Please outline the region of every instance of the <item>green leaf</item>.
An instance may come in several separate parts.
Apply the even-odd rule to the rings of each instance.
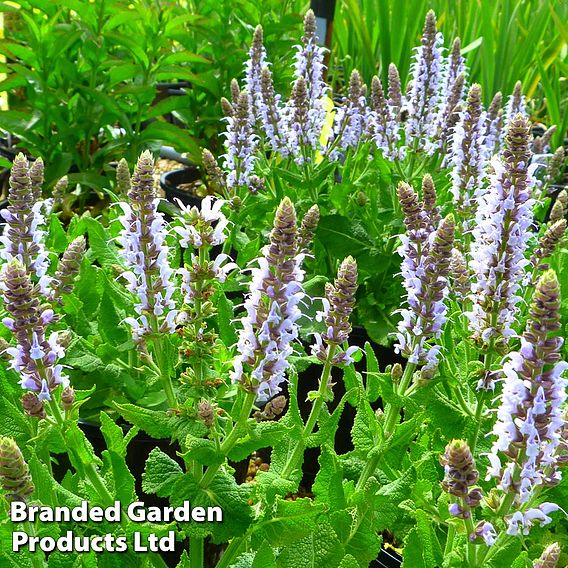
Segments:
[[[310,498],[305,498],[289,501],[278,497],[270,515],[259,524],[256,531],[274,547],[288,546],[309,535],[317,529],[318,524],[317,520],[326,508],[324,504],[316,504]]]
[[[114,407],[123,417],[127,421],[141,429],[153,438],[160,439],[169,439],[173,437],[176,422],[175,418],[170,416],[164,411],[158,411],[150,410],[131,404],[125,404],[121,405],[115,402]]]
[[[319,460],[320,468],[312,488],[315,498],[316,503],[325,503],[332,511],[345,509],[346,503],[343,487],[343,469],[333,450],[327,446],[323,446]]]
[[[252,510],[248,502],[253,490],[250,484],[238,485],[233,476],[219,470],[207,488],[200,487],[192,474],[185,474],[174,482],[171,500],[172,506],[180,506],[186,500],[190,501],[192,507],[218,507],[222,510],[223,522],[196,523],[192,522],[182,524],[186,533],[203,537],[207,534],[211,534],[213,542],[218,543],[227,541],[234,537],[243,535],[252,522],[253,518]]]
[[[23,414],[23,411],[18,410],[15,406],[4,397],[0,397],[0,415],[2,418],[0,421],[0,435],[13,438],[22,449],[33,436],[29,423]]]
[[[361,456],[367,456],[369,452],[375,448],[377,444],[377,439],[378,427],[377,418],[369,403],[360,391],[355,419],[351,435],[355,449]]]
[[[168,497],[171,493],[175,483],[179,477],[183,475],[183,471],[177,462],[168,456],[158,448],[154,448],[150,453],[146,463],[142,479],[142,487],[145,492],[155,494],[161,497]]]
[[[136,500],[135,485],[135,480],[126,464],[124,456],[120,455],[114,451],[108,450],[102,452],[103,459],[109,463],[112,474],[114,486],[114,494],[117,499],[123,503],[129,503]]]
[[[372,520],[373,512],[371,507],[352,510],[342,510],[336,511],[331,514],[331,523],[336,533],[339,540],[348,554],[353,555],[357,561],[357,566],[369,566],[372,561],[377,557],[380,549],[382,540],[377,534],[373,527]]]
[[[182,455],[186,459],[193,460],[200,464],[208,466],[223,463],[224,457],[218,450],[215,444],[212,440],[196,437],[190,434],[186,438],[185,448],[188,450]]]
[[[269,543],[265,541],[259,546],[254,558],[251,568],[276,568],[276,563],[274,553],[272,548]]]
[[[228,456],[232,461],[240,461],[246,458],[253,452],[262,448],[273,447],[277,446],[281,439],[285,436],[289,435],[292,430],[280,421],[266,421],[253,424],[235,445],[231,450]]]
[[[313,533],[299,541],[282,549],[276,560],[277,568],[283,568],[328,568],[335,566],[339,566],[345,555],[344,551],[333,529],[329,523],[320,523],[316,528]]]
[[[48,233],[46,240],[46,247],[51,251],[58,253],[62,253],[66,250],[68,243],[67,237],[62,224],[58,217],[51,214]]]

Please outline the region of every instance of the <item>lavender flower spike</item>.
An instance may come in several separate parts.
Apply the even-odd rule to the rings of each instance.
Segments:
[[[125,215],[119,217],[124,228],[117,240],[122,246],[122,257],[128,270],[123,276],[127,282],[127,289],[138,297],[135,306],[138,318],[126,318],[126,322],[131,325],[134,341],[140,341],[147,334],[167,331],[171,333],[175,330],[174,321],[176,315],[175,306],[172,298],[174,287],[172,279],[173,271],[168,261],[168,248],[165,243],[166,231],[162,214],[158,212],[153,179],[154,160],[149,150],[141,154],[131,180],[131,189],[128,195],[131,204],[119,203]]]
[[[452,137],[451,152],[449,161],[451,168],[452,186],[451,190],[458,209],[466,220],[470,217],[475,203],[474,195],[482,183],[486,164],[486,157],[483,137],[485,122],[485,116],[482,110],[481,89],[479,85],[475,84],[469,89],[466,108],[454,130]]]
[[[426,341],[439,335],[446,318],[445,299],[448,293],[448,277],[456,223],[451,215],[442,220],[437,231],[431,231],[431,222],[416,194],[407,184],[402,183],[398,189],[399,197],[404,214],[408,233],[399,237],[402,243],[398,250],[403,259],[401,270],[406,291],[408,308],[401,310],[402,318],[398,325],[396,351],[404,354],[411,363],[426,365],[423,369],[423,378],[430,379],[437,365],[437,359],[440,349],[438,345],[427,346]]]
[[[23,389],[37,394],[40,401],[51,400],[51,394],[59,385],[68,386],[68,378],[62,374],[63,366],[57,362],[64,356],[64,350],[55,331],[48,338],[46,334],[48,324],[55,322],[56,317],[51,309],[40,305],[37,288],[32,284],[30,277],[19,260],[15,259],[5,266],[0,277],[0,289],[3,293],[4,305],[10,316],[3,319],[3,323],[13,334],[17,343],[16,347],[9,347],[5,351],[11,358],[10,368],[18,372],[21,378],[20,383]]]
[[[238,98],[234,115],[226,117],[227,129],[224,135],[226,139],[225,144],[226,152],[223,157],[224,161],[223,166],[227,173],[226,183],[229,189],[235,190],[239,188],[249,186],[255,159],[254,153],[257,143],[257,137],[253,132],[253,123],[248,92],[242,91]]]
[[[285,158],[288,154],[289,150],[286,144],[286,135],[282,112],[280,95],[275,92],[271,71],[268,67],[264,67],[261,72],[261,98],[259,106],[260,118],[260,123],[270,147],[274,150],[277,151]]]
[[[474,304],[472,311],[467,314],[475,338],[484,343],[492,341],[498,346],[505,344],[514,333],[512,326],[516,320],[517,304],[521,300],[519,289],[528,261],[525,256],[529,239],[532,220],[532,201],[530,193],[534,180],[528,164],[530,153],[528,145],[529,133],[529,122],[519,113],[510,124],[506,140],[506,148],[501,159],[492,160],[494,173],[490,176],[490,187],[480,196],[474,230],[470,266],[474,274],[471,298]]]
[[[323,77],[324,67],[323,61],[325,49],[318,46],[316,32],[316,19],[312,10],[307,11],[304,21],[304,34],[302,40],[302,45],[297,46],[297,52],[295,57],[294,72],[295,79],[290,100],[283,112],[288,133],[288,143],[290,154],[296,155],[296,162],[300,165],[306,161],[306,149],[310,148],[315,151],[320,150],[320,137],[326,116],[324,97],[327,92],[327,87]]]
[[[312,347],[312,352],[321,362],[326,362],[329,356],[329,349],[331,345],[337,348],[348,340],[351,329],[349,319],[355,303],[355,295],[357,288],[357,266],[355,260],[351,257],[347,257],[340,265],[334,285],[327,283],[325,291],[325,297],[322,301],[324,309],[315,316],[318,321],[324,321],[327,327],[323,334],[315,333],[315,343]],[[349,347],[334,355],[331,362],[335,365],[341,364],[348,365],[353,362],[352,354],[359,349],[355,347]]]
[[[27,270],[33,272],[37,276],[42,292],[47,293],[50,278],[46,274],[49,265],[47,252],[42,241],[46,232],[40,229],[44,222],[44,218],[41,212],[44,202],[35,200],[41,193],[41,187],[37,187],[43,179],[43,165],[41,161],[30,170],[28,159],[21,153],[15,157],[10,174],[9,182],[10,186],[8,197],[9,206],[0,212],[6,223],[4,234],[0,238],[0,243],[4,246],[0,252],[0,257],[6,260],[19,259]]]
[[[436,149],[432,141],[436,133],[437,122],[436,117],[439,101],[439,88],[442,77],[442,53],[443,35],[436,30],[436,16],[431,9],[426,16],[421,46],[416,51],[411,68],[411,87],[408,103],[409,116],[406,125],[406,147],[412,144],[430,154]]]
[[[503,110],[501,109],[502,101],[502,92],[497,92],[491,102],[486,114],[485,135],[485,146],[488,159],[498,151],[500,142],[503,123]]]
[[[257,260],[258,267],[252,269],[252,280],[250,284],[250,292],[244,303],[246,314],[241,320],[243,326],[237,344],[238,354],[233,363],[232,380],[240,383],[245,390],[256,393],[259,401],[266,400],[280,391],[280,385],[285,379],[285,373],[289,366],[288,358],[293,352],[292,344],[298,337],[298,328],[297,321],[301,315],[298,305],[303,300],[304,294],[301,283],[305,274],[300,266],[304,255],[298,253],[296,215],[292,202],[286,197],[277,208],[269,244],[263,248],[263,256]]]
[[[348,97],[344,99],[342,106],[337,109],[334,121],[333,132],[333,141],[329,155],[331,160],[338,160],[340,156],[344,154],[347,149],[356,147],[363,134],[366,129],[366,125],[368,113],[365,97],[365,85],[363,85],[360,74],[357,70],[353,70],[350,77],[349,86]]]
[[[541,504],[538,508],[528,508],[538,486],[558,484],[561,478],[558,461],[562,431],[566,423],[563,414],[562,407],[567,398],[566,388],[568,381],[561,376],[568,367],[568,363],[559,360],[563,339],[555,335],[560,329],[560,287],[554,271],[550,270],[544,273],[537,284],[529,312],[529,319],[521,341],[520,351],[510,353],[503,369],[505,379],[493,434],[496,438],[488,457],[491,465],[486,478],[499,478],[499,486],[503,491],[516,493],[514,505],[517,510],[508,521],[508,534],[528,533],[531,525],[536,521],[546,525],[550,520],[548,513],[558,509],[557,505],[550,503]],[[506,455],[504,468],[501,462],[500,454]]]
[[[261,73],[266,64],[266,51],[263,44],[263,31],[262,26],[258,25],[255,30],[251,47],[249,51],[249,58],[245,64],[245,85],[249,95],[251,107],[257,120],[261,120],[261,107],[262,103],[261,82]]]

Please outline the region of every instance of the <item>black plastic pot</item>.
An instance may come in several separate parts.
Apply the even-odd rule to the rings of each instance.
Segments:
[[[200,170],[195,166],[188,166],[188,167],[164,173],[160,178],[160,186],[163,189],[168,200],[175,203],[174,199],[177,198],[186,206],[195,206],[199,208],[202,200],[202,198],[180,188],[180,184],[192,183],[198,181],[201,177]]]
[[[356,325],[350,335],[349,344],[363,349],[366,342],[370,343],[377,358],[381,371],[387,366],[398,362],[404,365],[405,361],[400,355],[394,354],[394,347],[386,347],[373,342],[364,328]],[[306,421],[311,408],[311,402],[306,401],[308,392],[317,390],[322,369],[320,365],[312,365],[300,374],[298,380],[298,403],[302,416]],[[335,451],[339,454],[344,454],[354,449],[351,438],[351,431],[357,410],[349,404],[346,404],[342,413],[334,442]],[[318,472],[318,459],[320,452],[319,448],[307,448],[306,453],[306,459],[304,460],[302,486],[306,489],[310,489]],[[329,408],[331,412],[335,409],[346,391],[342,376],[342,371],[338,369],[333,369],[332,375],[334,399]],[[356,370],[364,374],[367,365],[364,358],[355,365]],[[380,408],[380,402],[373,405],[375,409]],[[309,347],[305,345],[308,351]]]
[[[397,553],[391,549],[381,549],[380,553],[376,560],[372,561],[369,568],[399,568],[402,564],[403,558]]]

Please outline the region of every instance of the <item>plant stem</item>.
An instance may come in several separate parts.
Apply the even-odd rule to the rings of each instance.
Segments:
[[[443,555],[444,559],[448,558],[452,551],[455,538],[455,533],[456,531],[455,526],[452,522],[449,526],[447,537]]]
[[[229,568],[229,567],[241,548],[244,542],[247,537],[247,533],[243,536],[233,538],[233,539],[223,553],[223,554],[216,566],[216,568]]]
[[[327,357],[323,367],[318,389],[317,396],[312,407],[307,421],[302,432],[302,434],[291,455],[285,465],[281,473],[282,477],[287,478],[294,470],[297,463],[303,454],[306,439],[312,432],[316,424],[325,401],[325,395],[327,391],[332,367],[332,361],[336,351],[337,345],[329,345],[328,350]]]
[[[370,455],[360,476],[356,486],[356,490],[361,490],[364,486],[370,476],[374,473],[383,454],[383,452],[378,449]],[[392,435],[396,422],[400,417],[401,405],[390,404],[385,414],[384,429],[385,442]],[[416,367],[416,363],[407,363],[397,391],[402,397],[407,389],[412,379],[413,374]]]
[[[242,429],[249,417],[253,405],[256,398],[256,393],[252,392],[248,392],[243,402],[237,421],[229,434],[221,445],[221,451],[223,455],[227,455],[238,440]],[[223,463],[209,466],[199,482],[199,486],[203,488],[207,487],[211,482]]]
[[[478,398],[474,417],[475,429],[473,434],[469,441],[469,446],[472,454],[475,455],[475,450],[481,426],[481,416],[484,410],[487,393],[487,391],[483,389]],[[493,358],[493,350],[492,352],[493,343],[491,343],[489,352],[485,354],[484,361],[484,371],[488,372],[490,371]]]
[[[385,438],[389,437],[392,433],[396,424],[397,418],[399,418],[401,407],[400,405],[391,404],[387,409],[385,416],[384,428]],[[406,366],[399,386],[396,393],[400,396],[404,396],[410,384],[414,372],[417,364],[408,362]]]

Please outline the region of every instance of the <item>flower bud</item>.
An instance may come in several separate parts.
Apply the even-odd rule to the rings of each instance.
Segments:
[[[118,194],[122,196],[126,196],[131,190],[131,179],[129,167],[128,163],[123,157],[118,163],[116,171],[116,182],[117,186]]]
[[[394,382],[398,382],[401,378],[403,374],[403,370],[401,364],[399,363],[395,363],[392,368],[391,371],[391,377]]]
[[[298,231],[298,244],[300,252],[309,252],[318,226],[320,215],[319,209],[317,205],[313,205],[308,211],[303,218]]]
[[[551,544],[545,549],[540,557],[534,563],[534,568],[556,568],[560,557],[561,550],[559,544],[555,542]]]
[[[207,427],[211,427],[214,421],[214,417],[213,408],[210,402],[206,400],[202,400],[198,405],[198,415],[203,421]]]
[[[46,414],[43,401],[39,399],[38,395],[34,392],[28,392],[23,395],[21,400],[22,406],[25,412],[28,416],[33,417],[40,419],[46,419]]]
[[[6,498],[9,502],[20,501],[27,501],[29,497],[34,491],[35,487],[31,478],[28,467],[19,448],[13,439],[6,437],[0,437],[0,483],[6,494]]]
[[[68,386],[68,387],[64,388],[61,394],[61,398],[62,406],[65,411],[70,411],[75,401],[75,393],[73,388]]]

